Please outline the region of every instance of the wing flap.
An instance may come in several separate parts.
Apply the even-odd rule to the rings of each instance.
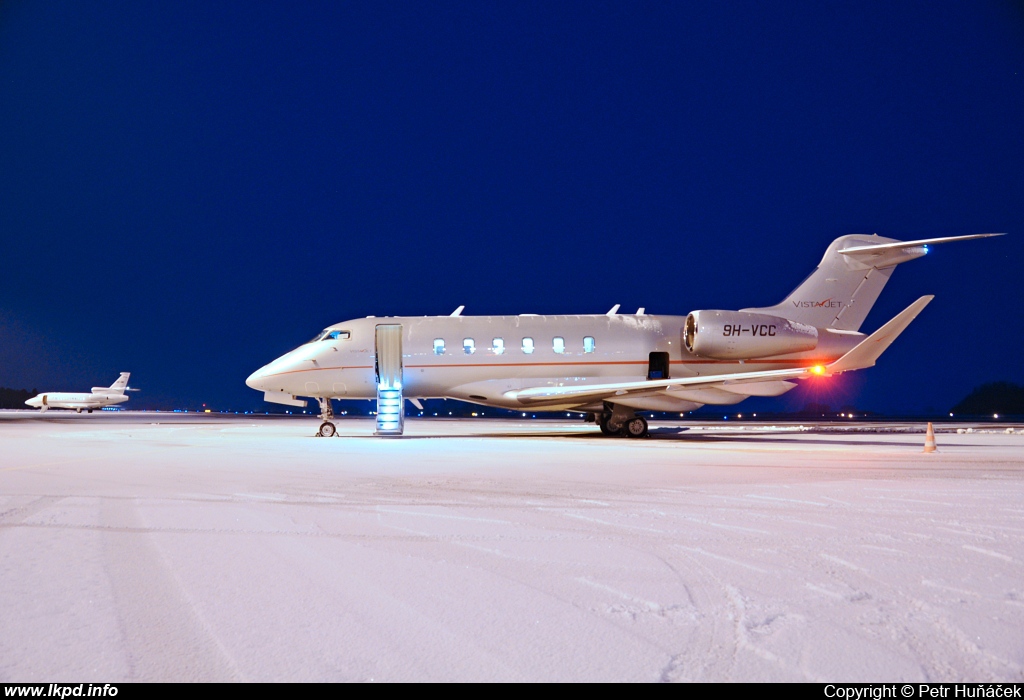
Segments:
[[[726,385],[720,388],[726,391],[741,395],[745,398],[750,396],[767,397],[773,397],[778,396],[798,386],[793,381],[763,381],[761,382],[744,384],[740,385]]]
[[[771,381],[806,377],[816,374],[810,366],[790,369],[761,371],[722,375],[714,375],[662,380],[643,380],[608,384],[561,387],[539,387],[507,392],[505,396],[516,400],[524,405],[541,406],[548,404],[563,405],[569,400],[583,401],[605,399],[612,401],[618,396],[653,394],[661,390],[678,387],[726,386],[751,382]]]

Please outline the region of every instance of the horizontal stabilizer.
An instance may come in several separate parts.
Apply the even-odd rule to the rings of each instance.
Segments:
[[[879,244],[855,246],[841,249],[837,252],[846,255],[880,255],[890,251],[895,251],[943,243],[1006,235],[1004,233],[983,233],[976,234],[939,238],[922,239],[913,241],[901,241]]]
[[[840,373],[845,371],[868,368],[874,365],[878,358],[889,346],[933,299],[934,295],[927,295],[920,298],[891,320],[866,338],[840,358],[826,367],[827,373]]]

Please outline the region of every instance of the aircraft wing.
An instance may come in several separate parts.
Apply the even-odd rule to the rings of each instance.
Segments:
[[[777,370],[758,371],[657,380],[643,380],[618,383],[529,388],[507,392],[504,396],[515,399],[525,406],[541,407],[578,405],[600,400],[614,401],[618,396],[640,396],[678,387],[699,388],[758,382],[808,378],[813,376],[830,375],[873,366],[878,358],[934,297],[924,295],[840,358],[827,365],[819,365]]]
[[[873,366],[878,358],[916,317],[933,299],[934,295],[927,295],[918,299],[906,309],[873,333],[840,358],[827,366],[828,373],[839,373],[850,370],[867,368]]]
[[[662,380],[643,380],[631,382],[531,388],[506,392],[505,396],[516,399],[525,406],[543,407],[548,406],[566,406],[587,403],[599,400],[613,400],[626,396],[640,396],[678,387],[704,387],[777,380],[805,378],[814,375],[811,366],[791,369],[704,376]]]

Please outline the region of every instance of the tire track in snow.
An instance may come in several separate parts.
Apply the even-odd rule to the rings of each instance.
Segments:
[[[686,582],[686,591],[693,605],[698,620],[704,622],[691,632],[691,638],[678,646],[683,650],[671,655],[666,665],[662,668],[659,678],[660,682],[699,682],[711,679],[729,677],[728,669],[735,668],[737,648],[731,630],[727,626],[721,610],[725,607],[720,594],[725,588],[705,562],[691,556],[692,566],[687,568],[687,572],[698,578],[697,582]],[[675,565],[670,568],[682,577]],[[726,667],[724,671],[718,671],[719,667]]]
[[[725,590],[734,613],[735,632],[738,648],[748,651],[763,659],[783,671],[804,677],[808,681],[818,683],[825,683],[827,679],[809,674],[806,669],[796,667],[789,663],[783,658],[760,646],[753,643],[750,638],[750,630],[753,626],[748,618],[745,599],[734,586],[726,586]],[[778,615],[767,619],[762,625],[769,626],[783,615]]]
[[[0,528],[20,525],[36,514],[54,505],[66,497],[60,496],[40,496],[22,505],[9,508],[0,514]]]
[[[978,553],[1010,563],[1016,564],[1017,561],[1006,555],[990,550],[964,544],[966,545],[962,545],[963,549]]]
[[[822,558],[843,565],[856,575],[871,583],[872,593],[865,592],[863,582],[849,581],[843,576],[836,577],[847,587],[864,592],[864,597],[849,598],[850,601],[872,599],[882,620],[897,648],[910,655],[920,670],[925,681],[952,680],[965,677],[963,660],[973,661],[976,668],[966,676],[988,681],[1018,679],[1022,677],[1021,665],[985,650],[973,642],[969,635],[931,606],[902,587],[888,582],[864,569],[836,557],[822,554]],[[953,649],[944,649],[936,643],[937,638],[922,638],[919,623],[925,624]],[[921,581],[922,585],[929,587],[947,588],[928,581]],[[918,614],[904,612],[909,608]],[[965,544],[965,549],[976,549]],[[989,555],[998,553],[982,551]]]
[[[1002,658],[979,647],[970,636],[926,603],[907,594],[903,594],[907,599],[913,608],[923,613],[931,628],[940,633],[964,656],[970,657],[985,667],[975,670],[972,676],[981,680],[998,679],[1007,678],[1018,682],[1024,679],[1024,668],[1016,662]],[[921,642],[915,634],[913,639],[931,652],[932,672],[944,678],[964,677],[963,671],[952,667],[943,659],[938,658],[933,643]],[[988,675],[980,676],[979,671],[986,671]],[[1004,676],[1007,670],[1011,675]]]
[[[142,532],[109,531],[104,540],[105,565],[114,595],[117,619],[124,643],[131,681],[160,682],[179,682],[186,681],[215,682],[245,680],[185,593],[148,533],[139,523],[137,511],[127,503],[106,501],[100,517],[108,523],[134,523]]]

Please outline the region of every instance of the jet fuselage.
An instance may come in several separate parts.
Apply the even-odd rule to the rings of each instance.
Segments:
[[[859,329],[897,265],[925,256],[932,245],[1002,235],[989,233],[903,241],[873,235],[849,234],[833,239],[816,269],[777,305],[734,310],[698,309],[685,316],[619,315],[616,307],[604,315],[461,316],[462,306],[449,317],[369,317],[333,325],[314,339],[254,372],[246,384],[263,392],[266,401],[302,407],[301,395],[317,398],[323,420],[320,436],[335,435],[329,398],[378,399],[377,435],[402,434],[402,399],[444,397],[510,409],[583,411],[608,435],[646,436],[647,421],[635,411],[688,411],[705,404],[731,405],[751,396],[777,396],[795,387],[794,381],[868,368],[934,298],[925,294],[868,337]]]
[[[118,404],[128,401],[129,397],[125,393],[130,373],[122,372],[117,380],[109,387],[93,387],[91,393],[77,392],[43,392],[25,402],[28,406],[46,411],[51,408],[73,409],[79,412],[83,410],[91,411],[95,409]]]
[[[36,408],[59,408],[80,410],[84,409],[91,410],[128,401],[129,396],[125,395],[111,394],[52,392],[44,392],[26,401],[27,405]]]
[[[812,366],[835,360],[863,338],[862,334],[821,332],[817,347],[812,351],[746,361],[725,361],[697,357],[684,348],[681,335],[686,323],[686,316],[618,315],[559,315],[392,317],[355,319],[330,326],[321,336],[284,355],[252,374],[246,384],[261,391],[312,397],[368,399],[376,398],[374,331],[378,324],[402,325],[403,392],[406,398],[453,398],[485,405],[514,409],[523,405],[508,393],[527,388],[565,386],[634,381],[647,377],[651,368],[651,353],[666,353],[671,377],[681,377]],[[653,396],[630,400],[638,408],[650,410],[691,410],[704,403],[732,404],[752,395],[777,395],[794,386],[787,382],[736,385],[733,391],[718,388],[666,390]],[[586,408],[586,404],[570,401],[564,407]]]

